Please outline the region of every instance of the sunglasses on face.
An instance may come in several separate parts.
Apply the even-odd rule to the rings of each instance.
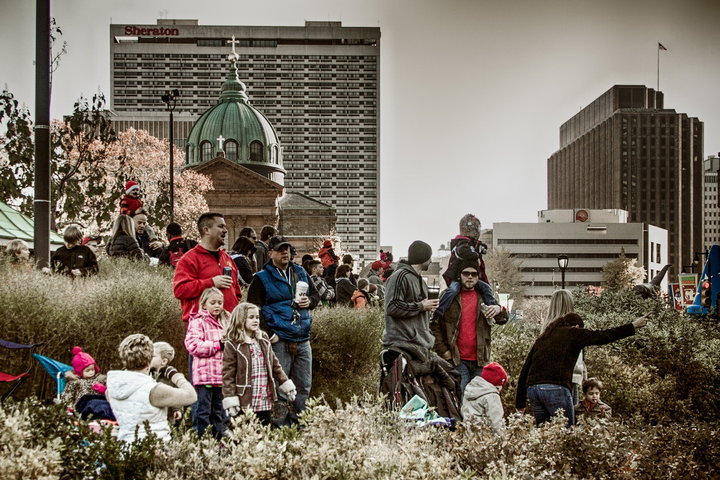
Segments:
[[[461,272],[462,277],[463,276],[470,277],[478,277],[478,272],[474,271],[465,271]]]

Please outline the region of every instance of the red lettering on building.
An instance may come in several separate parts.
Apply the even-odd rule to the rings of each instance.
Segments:
[[[179,36],[179,30],[176,28],[167,28],[163,27],[159,28],[143,28],[135,26],[125,26],[124,31],[125,35],[130,36]]]

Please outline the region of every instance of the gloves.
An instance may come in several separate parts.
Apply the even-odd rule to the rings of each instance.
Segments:
[[[297,392],[296,388],[292,380],[288,379],[288,380],[279,386],[280,392],[284,394],[288,401],[288,402],[292,402],[295,400]]]
[[[169,366],[161,367],[158,371],[158,378],[164,378],[170,380],[171,380],[174,375],[178,373],[177,369],[173,367],[168,365]]]
[[[96,383],[92,385],[93,390],[99,394],[104,395],[107,389],[108,388],[104,385],[100,383]]]
[[[227,397],[223,398],[222,405],[228,417],[232,417],[236,416],[241,413],[241,410],[238,396],[231,397]]]

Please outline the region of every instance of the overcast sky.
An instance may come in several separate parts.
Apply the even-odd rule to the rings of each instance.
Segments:
[[[274,25],[303,26],[305,20],[342,21],[344,26],[379,26],[381,30],[381,205],[381,245],[393,245],[397,253],[405,252],[410,241],[421,238],[436,248],[457,233],[460,216],[473,212],[487,228],[494,222],[536,222],[536,211],[547,208],[547,159],[558,147],[559,125],[615,84],[656,85],[657,41],[669,49],[661,54],[660,90],[665,93],[665,106],[705,121],[705,156],[720,152],[720,1],[716,0],[300,0],[229,1],[147,0],[132,1],[54,0],[52,10],[69,48],[54,79],[51,117],[58,118],[71,111],[73,102],[82,94],[88,96],[99,90],[109,96],[109,23],[154,24],[157,18],[193,18],[206,25]],[[0,0],[0,85],[5,85],[22,101],[34,106],[34,2],[29,0]]]

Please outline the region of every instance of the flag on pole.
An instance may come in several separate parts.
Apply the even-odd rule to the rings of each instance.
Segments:
[[[663,45],[659,42],[658,43],[658,49],[661,50],[667,51],[668,49]]]

